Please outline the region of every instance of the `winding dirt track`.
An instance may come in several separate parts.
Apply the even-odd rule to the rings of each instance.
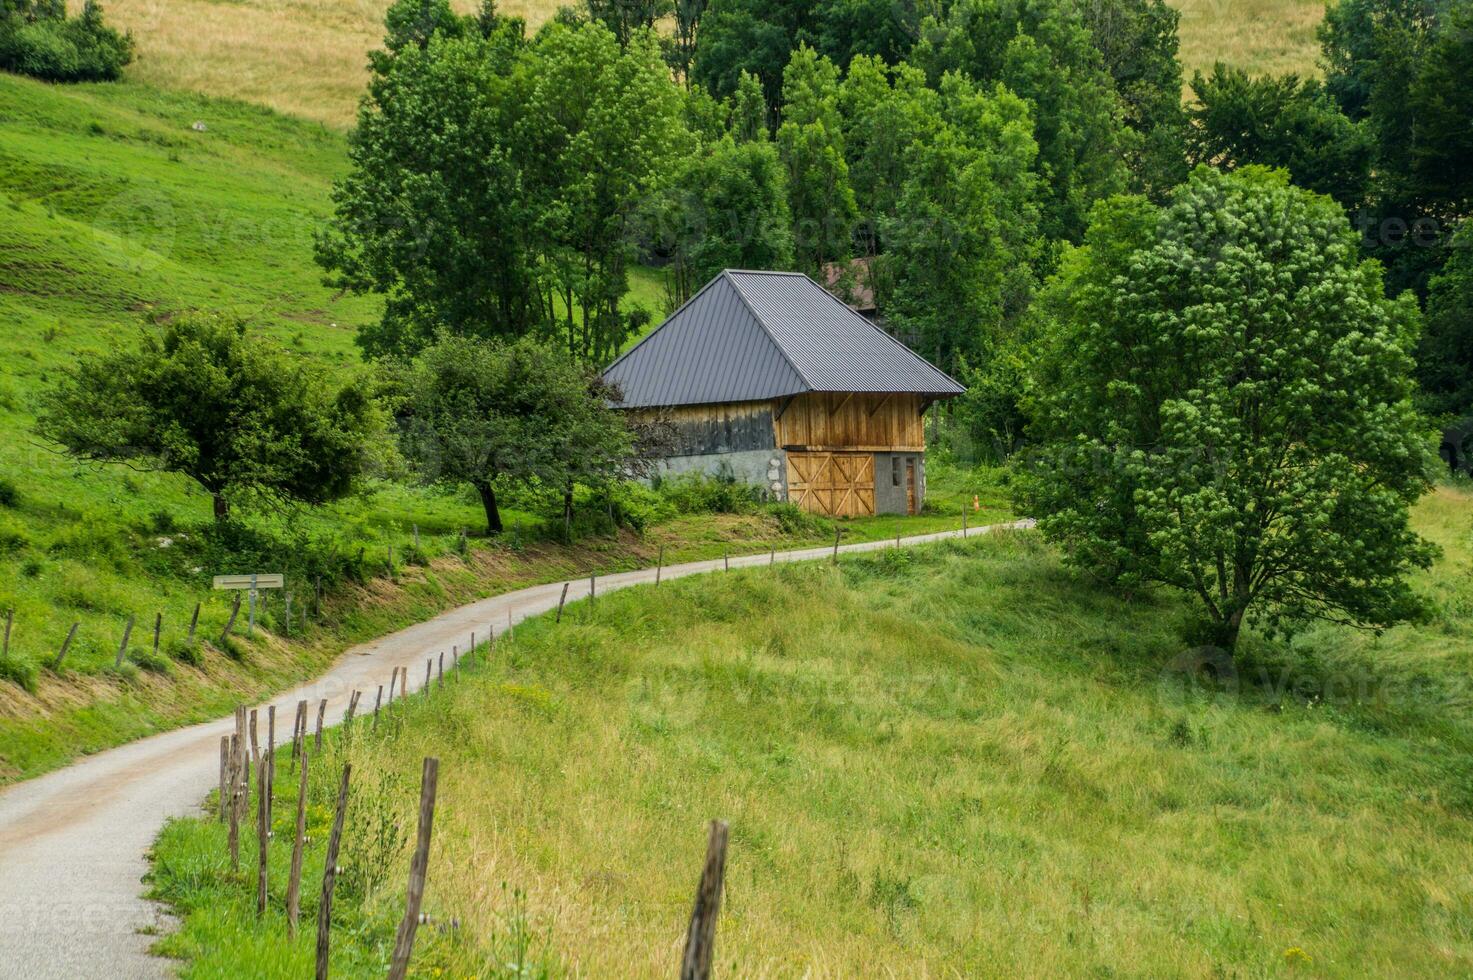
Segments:
[[[160,907],[141,898],[147,850],[167,818],[194,813],[217,780],[219,739],[231,731],[232,721],[226,718],[146,738],[81,760],[65,768],[0,791],[0,978],[155,978],[169,975],[170,963],[147,955],[152,931],[168,927]],[[466,605],[344,653],[327,673],[309,684],[276,695],[278,742],[288,742],[296,701],[328,699],[327,723],[338,723],[353,689],[373,693],[397,665],[407,667],[412,691],[422,686],[425,659],[469,642],[472,630],[483,640],[489,627],[500,633],[511,623],[555,609],[563,582],[522,589]],[[655,582],[654,568],[599,577],[599,592]],[[720,559],[665,567],[664,579],[722,570]],[[821,559],[833,554],[831,547],[776,553],[779,562]],[[841,552],[873,551],[896,546],[892,540],[842,546]],[[732,568],[767,564],[768,554],[730,558]],[[959,531],[905,538],[910,545],[962,536]],[[970,535],[1032,526],[1024,521],[971,529]],[[569,601],[588,596],[588,580],[570,582]]]

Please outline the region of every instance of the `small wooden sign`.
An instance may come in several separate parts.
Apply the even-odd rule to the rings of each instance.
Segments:
[[[219,590],[279,589],[284,587],[284,574],[248,574],[246,575],[234,575],[214,576],[213,581],[213,588]]]

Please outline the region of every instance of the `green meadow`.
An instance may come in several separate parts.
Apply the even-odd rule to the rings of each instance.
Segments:
[[[1282,645],[1246,640],[1237,681],[1213,686],[1169,671],[1188,609],[1173,599],[1145,595],[1125,603],[1065,569],[1034,534],[1020,533],[841,560],[735,572],[628,590],[520,626],[489,660],[333,740],[311,769],[305,922],[311,919],[338,771],[351,761],[353,776],[333,937],[334,976],[381,976],[403,904],[422,757],[440,758],[440,791],[415,971],[428,977],[668,976],[678,961],[711,817],[728,819],[732,830],[716,962],[723,976],[1455,976],[1473,971],[1473,885],[1465,859],[1473,822],[1473,716],[1466,679],[1473,662],[1473,495],[1442,488],[1417,509],[1418,529],[1444,546],[1445,558],[1417,583],[1435,609],[1429,622],[1374,636],[1325,625]],[[254,850],[243,847],[241,873],[230,872],[222,826],[210,819],[174,821],[156,845],[153,888],[183,916],[182,929],[159,943],[188,977],[299,976],[311,971],[313,936],[286,940],[283,906],[296,780],[283,772],[271,851],[271,906],[262,920],[254,915]]]

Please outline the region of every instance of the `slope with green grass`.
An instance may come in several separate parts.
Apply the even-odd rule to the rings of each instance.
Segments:
[[[648,561],[664,543],[672,559],[820,542],[832,536],[831,525],[784,526],[761,512],[712,522],[666,515],[645,537],[600,537],[563,550],[539,542],[541,517],[510,506],[511,537],[493,547],[474,539],[470,558],[455,557],[461,529],[481,526],[479,504],[471,498],[382,483],[360,497],[317,510],[249,514],[245,531],[223,539],[209,533],[210,501],[183,478],[74,463],[32,436],[36,393],[82,353],[134,342],[138,333],[186,309],[220,310],[244,317],[257,337],[346,372],[364,369],[352,340],[355,328],[380,314],[376,299],[339,295],[323,286],[312,258],[312,236],[330,210],[329,186],[348,167],[342,133],[241,102],[166,92],[135,84],[52,86],[0,73],[0,516],[0,617],[15,612],[9,653],[0,657],[0,783],[35,774],[87,751],[226,710],[230,703],[312,675],[347,645],[451,604],[583,568],[622,568]],[[198,637],[217,638],[229,614],[228,596],[208,589],[214,573],[279,570],[283,562],[294,571],[296,635],[226,652],[183,643],[196,602],[204,601]],[[387,571],[391,548],[397,561],[439,561],[422,593],[377,602],[374,579]],[[918,518],[915,532],[956,525],[963,495],[996,496],[997,487],[961,476],[933,481],[952,517]],[[301,632],[316,567],[327,565],[357,582]],[[659,274],[637,269],[630,300],[658,308]],[[887,519],[853,525],[853,535],[888,538],[903,524]],[[261,619],[274,635],[284,631],[284,598],[273,594]],[[48,670],[73,622],[79,627],[59,671]],[[120,666],[113,666],[129,618],[138,622]],[[152,625],[163,614],[161,656],[152,651]],[[357,616],[362,602],[376,603],[372,617]]]
[[[335,913],[334,976],[381,975],[403,898],[421,758],[438,756],[441,776],[425,911],[455,929],[422,928],[414,960],[425,976],[666,975],[679,954],[710,817],[730,820],[731,842],[717,948],[719,969],[728,976],[1451,976],[1473,971],[1473,884],[1466,872],[1466,843],[1473,831],[1473,708],[1465,694],[1473,657],[1473,495],[1444,488],[1417,508],[1418,529],[1444,546],[1446,558],[1418,582],[1435,608],[1431,621],[1375,637],[1327,625],[1284,645],[1247,640],[1238,684],[1212,688],[1167,672],[1188,609],[1166,597],[1123,602],[1070,572],[1031,534],[693,579],[621,592],[520,626],[491,661],[329,750],[313,764],[306,896],[314,895],[338,768],[351,760],[354,778]],[[221,825],[192,819],[169,824],[155,849],[154,889],[183,915],[183,928],[159,947],[184,959],[183,976],[297,976],[311,970],[313,936],[286,941],[282,901],[294,783],[282,777],[268,916],[256,919],[253,876],[230,874]]]

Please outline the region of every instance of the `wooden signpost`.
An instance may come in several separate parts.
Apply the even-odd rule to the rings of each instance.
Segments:
[[[234,590],[247,592],[249,603],[249,635],[253,636],[256,613],[256,603],[259,590],[266,589],[283,589],[285,584],[284,575],[276,574],[251,573],[246,575],[233,575],[215,576],[213,580],[213,588],[217,590]]]

